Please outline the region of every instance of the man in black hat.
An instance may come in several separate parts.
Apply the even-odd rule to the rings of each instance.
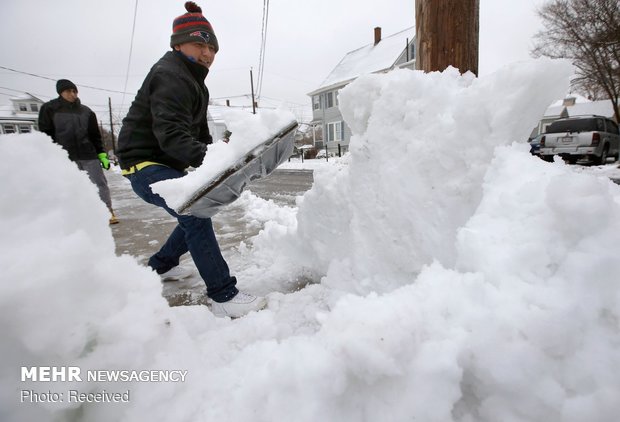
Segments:
[[[39,114],[39,130],[47,134],[67,151],[70,159],[75,162],[80,170],[86,171],[90,179],[98,188],[100,197],[110,211],[111,215],[108,223],[113,224],[119,223],[113,211],[110,193],[102,167],[108,170],[111,165],[104,150],[101,135],[94,112],[80,102],[76,85],[68,79],[61,79],[57,81],[56,88],[59,97],[44,104],[41,108]]]
[[[199,167],[212,140],[207,123],[207,110],[209,94],[204,81],[219,49],[219,44],[210,22],[205,18],[200,7],[189,1],[185,3],[186,13],[174,19],[170,44],[171,49],[151,69],[124,119],[119,138],[118,156],[123,175],[128,178],[136,194],[147,202],[164,209],[178,220],[178,224],[160,250],[149,258],[148,265],[161,276],[162,280],[183,278],[187,273],[179,264],[180,257],[189,251],[198,270],[205,283],[213,314],[222,317],[240,317],[250,312],[259,310],[266,306],[266,299],[238,290],[236,278],[230,274],[229,268],[220,250],[210,219],[178,214],[166,204],[165,200],[151,190],[151,184],[159,181],[182,177],[187,167]]]

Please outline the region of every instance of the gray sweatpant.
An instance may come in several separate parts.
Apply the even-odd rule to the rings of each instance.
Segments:
[[[99,159],[92,160],[77,160],[76,163],[79,169],[86,171],[92,183],[93,183],[98,187],[100,199],[107,205],[108,209],[112,210],[112,204],[109,187],[108,188],[107,180],[105,176]]]

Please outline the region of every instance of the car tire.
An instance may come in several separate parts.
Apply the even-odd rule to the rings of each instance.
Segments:
[[[609,148],[607,144],[603,149],[603,150],[600,157],[595,157],[595,161],[594,159],[596,165],[603,165],[606,163],[608,154],[608,150]]]

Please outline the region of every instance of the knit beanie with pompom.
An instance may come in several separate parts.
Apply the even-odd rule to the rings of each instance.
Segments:
[[[216,53],[219,49],[219,45],[212,27],[208,20],[203,16],[201,8],[195,3],[188,0],[185,4],[186,13],[175,18],[173,22],[173,31],[171,38],[170,47],[189,42],[199,42],[214,45]]]

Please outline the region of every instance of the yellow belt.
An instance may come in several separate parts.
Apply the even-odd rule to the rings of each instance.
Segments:
[[[146,167],[153,165],[161,165],[165,166],[165,165],[155,162],[145,161],[132,166],[127,170],[123,169],[120,173],[124,176],[129,175],[134,173],[137,171],[141,170]]]

